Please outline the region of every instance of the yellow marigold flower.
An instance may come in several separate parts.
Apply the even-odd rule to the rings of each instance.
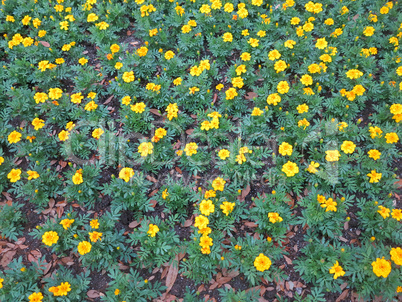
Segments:
[[[55,100],[60,99],[62,95],[63,91],[59,88],[50,88],[48,94],[50,99]]]
[[[375,149],[372,149],[368,151],[368,153],[369,157],[375,160],[378,160],[380,158],[381,154],[381,152],[379,152],[379,151]]]
[[[353,142],[349,141],[344,141],[341,146],[341,150],[345,153],[348,154],[352,154],[354,151],[356,147],[356,146]]]
[[[13,169],[8,173],[7,177],[10,181],[11,182],[15,182],[19,180],[20,180],[21,177],[20,176],[22,171],[19,169]]]
[[[25,24],[25,26],[29,24],[29,23],[32,18],[29,16],[28,15],[24,16],[24,17],[21,21],[24,26]]]
[[[246,71],[246,66],[242,64],[243,65],[239,65],[236,69],[236,71],[235,69],[237,75],[239,76],[243,73],[246,73],[247,69]]]
[[[135,112],[140,114],[144,112],[146,107],[146,104],[143,102],[137,102],[139,103],[135,103],[135,104],[130,106],[130,109]],[[126,100],[127,102],[127,99]]]
[[[90,102],[86,104],[84,110],[88,111],[92,111],[97,109],[96,108],[99,106],[93,101],[90,101]]]
[[[67,131],[63,130],[58,134],[58,136],[60,140],[60,141],[64,141],[68,139],[69,138],[69,134],[71,134]]]
[[[276,106],[280,101],[281,103],[281,97],[277,94],[279,93],[273,93],[275,94],[270,94],[267,98],[267,103],[268,105],[272,105]]]
[[[248,44],[249,44],[254,48],[259,46],[259,40],[257,39],[251,38],[248,40]]]
[[[337,278],[345,275],[345,272],[341,266],[339,264],[337,260],[334,265],[330,268],[329,273],[334,274],[334,279],[338,279]]]
[[[254,261],[254,265],[257,270],[262,272],[269,269],[272,263],[270,259],[266,256],[264,254],[260,253],[258,257],[256,257]]]
[[[317,39],[315,46],[316,48],[320,49],[324,49],[328,46],[328,42],[326,41],[325,37],[323,38]]]
[[[371,36],[373,35],[375,31],[374,27],[370,26],[368,26],[364,29],[363,34],[366,36]]]
[[[393,209],[392,212],[391,216],[398,221],[400,221],[402,218],[402,210],[400,209]]]
[[[119,289],[115,289],[114,293],[116,296],[120,294],[120,290]]]
[[[134,72],[132,71],[128,72],[124,72],[122,78],[124,82],[129,83],[135,80]]]
[[[274,67],[274,68],[277,74],[278,73],[284,71],[287,67],[287,66],[286,62],[282,60],[279,60],[275,62]]]
[[[215,207],[211,200],[207,199],[209,200],[202,200],[199,206],[200,211],[202,215],[208,216],[215,211]]]
[[[303,75],[300,79],[300,81],[303,85],[308,86],[313,84],[313,80],[311,76],[307,74]]]
[[[290,161],[288,161],[288,162],[284,164],[281,171],[285,173],[287,177],[291,177],[299,173],[299,169],[296,163],[294,163]]]
[[[46,31],[45,30],[41,30],[38,32],[38,36],[40,37],[44,37],[46,35]]]
[[[390,113],[396,115],[398,114],[402,114],[402,105],[400,104],[394,104],[390,106]]]
[[[326,155],[325,159],[329,162],[339,161],[340,154],[338,150],[328,150],[324,152],[327,154]]]
[[[83,57],[78,60],[79,64],[83,65],[82,66],[86,64],[88,61],[85,57]]]
[[[43,296],[44,295],[40,292],[37,293],[35,292],[28,296],[29,302],[42,302]]]
[[[233,38],[233,35],[232,34],[227,32],[228,33],[223,34],[223,38],[222,36],[224,42],[232,42]]]
[[[93,232],[89,232],[89,237],[92,243],[93,242],[98,242],[96,241],[101,240],[101,238],[103,234],[104,233],[102,233],[95,231]]]
[[[51,245],[56,244],[59,238],[57,232],[53,231],[47,231],[49,232],[45,232],[42,236],[42,241],[45,245],[49,246],[53,246]]]
[[[164,57],[165,57],[166,60],[168,60],[172,59],[175,55],[175,54],[174,52],[169,50],[169,51],[166,52]]]
[[[388,132],[385,136],[387,145],[388,144],[397,143],[399,141],[399,137],[398,137],[397,133],[393,132],[389,133]]]
[[[60,23],[59,21],[60,29],[64,30],[68,30],[69,22],[67,21],[61,21]]]
[[[287,81],[280,81],[277,86],[277,89],[278,93],[282,94],[286,94],[289,90],[289,85]]]
[[[167,107],[165,111],[168,113],[167,116],[170,121],[171,119],[175,117],[176,118],[178,117],[177,112],[178,114],[178,108],[177,103],[170,103]]]
[[[219,157],[223,160],[224,160],[230,156],[230,151],[229,151],[226,149],[221,149],[218,154]]]
[[[7,15],[6,18],[6,22],[15,22],[15,18],[13,16],[9,15]]]
[[[321,165],[320,164],[313,161],[312,161],[309,166],[308,165],[307,171],[314,174],[319,170],[315,169],[317,168]]]
[[[402,249],[399,247],[395,247],[397,248],[391,248],[390,254],[391,256],[391,260],[394,261],[395,264],[401,266],[402,264]]]
[[[390,261],[385,260],[383,256],[382,258],[376,258],[376,261],[372,262],[373,271],[376,276],[379,277],[387,278],[391,271],[391,266]]]
[[[200,238],[200,242],[199,245],[203,248],[208,248],[213,245],[213,239],[207,236],[208,235],[204,235]]]
[[[201,90],[197,87],[195,86],[194,86],[195,87],[190,87],[189,90],[189,94],[196,94],[194,93]]]
[[[282,142],[279,147],[278,152],[283,156],[287,156],[285,155],[291,156],[293,151],[293,146],[286,142]]]
[[[304,131],[310,124],[309,121],[305,118],[303,119],[298,121],[298,127],[303,127]]]
[[[380,135],[384,132],[378,127],[376,126],[374,127],[370,127],[369,130],[371,138],[373,139],[377,137],[382,137],[382,135]]]
[[[207,14],[209,14],[211,11],[211,9],[209,5],[207,4],[203,4],[200,9],[199,11],[202,13]]]
[[[371,178],[370,179],[369,183],[370,182],[371,183],[378,183],[382,176],[382,173],[377,173],[376,170],[371,170],[371,172],[366,175]]]
[[[92,22],[97,21],[99,17],[94,13],[90,13],[87,17],[87,22]]]
[[[235,203],[231,203],[231,202],[224,201],[220,206],[220,208],[225,215],[228,216],[233,210],[235,206]]]
[[[209,223],[209,222],[208,218],[202,215],[200,215],[195,218],[195,222],[194,227],[196,227],[201,230],[202,229],[206,228]]]
[[[198,146],[195,142],[193,142],[186,144],[186,145],[184,149],[184,153],[185,152],[187,156],[191,156],[195,154],[197,154],[197,150]]]
[[[324,24],[329,25],[329,26],[334,24],[334,20],[331,18],[329,18],[325,20],[324,23]]]
[[[91,228],[96,229],[98,229],[100,225],[98,221],[98,219],[94,219],[90,221],[90,224]]]
[[[362,72],[356,69],[352,69],[346,72],[346,76],[350,79],[356,79],[360,78],[363,74]]]
[[[215,191],[222,191],[224,190],[224,186],[226,182],[226,181],[221,178],[222,177],[218,177],[212,182],[212,186]]]
[[[92,137],[96,139],[99,139],[100,137],[104,132],[101,128],[99,128],[95,129],[92,133]]]
[[[28,180],[35,179],[39,178],[40,176],[38,172],[29,170],[28,172],[27,170],[27,174],[30,176],[28,176]]]
[[[22,134],[14,130],[14,131],[11,132],[8,136],[8,141],[10,144],[19,142],[21,139]]]
[[[103,21],[102,22],[95,24],[99,29],[100,30],[106,30],[109,26],[109,24]]]
[[[293,40],[288,40],[284,42],[284,46],[288,48],[293,49],[294,47],[295,44],[296,46],[296,42]]]
[[[307,113],[309,109],[309,106],[307,104],[303,103],[303,104],[297,106],[297,108],[296,108],[299,114],[305,113],[305,112]]]
[[[177,86],[181,85],[182,81],[182,79],[183,78],[179,77],[177,78],[173,81],[173,83],[176,87]]]
[[[311,32],[314,28],[314,24],[310,22],[306,22],[303,26],[302,29],[307,32]]]
[[[390,209],[389,209],[385,207],[380,205],[379,207],[378,205],[379,210],[377,212],[385,219],[389,217],[390,215]]]
[[[73,183],[77,185],[83,183],[82,170],[83,169],[80,169],[76,171],[72,178]]]
[[[283,220],[283,219],[278,213],[274,212],[269,212],[268,215],[269,220],[271,223],[282,222]]]
[[[240,77],[234,77],[236,78],[232,78],[231,80],[233,87],[240,88],[242,88],[244,84],[243,79]]]
[[[254,107],[252,111],[251,116],[261,116],[264,112],[264,111],[257,107]]]
[[[90,252],[91,250],[92,244],[87,241],[83,241],[79,243],[77,249],[80,255],[84,255]]]
[[[67,230],[72,224],[75,220],[73,219],[64,219],[58,224],[62,225],[65,230]]]
[[[266,31],[261,30],[257,32],[257,36],[261,37],[265,37],[266,35]]]
[[[140,153],[142,157],[147,157],[145,156],[149,155],[153,153],[153,144],[150,142],[142,142],[138,147],[138,153]]]
[[[229,13],[233,12],[234,8],[233,4],[228,2],[228,4],[227,2],[224,6],[224,11],[228,13]]]
[[[129,182],[130,178],[134,176],[134,172],[132,168],[129,168],[125,167],[124,169],[123,167],[119,173],[119,178],[124,180],[125,182]]]
[[[225,91],[226,96],[226,100],[230,100],[235,98],[238,94],[235,88],[232,87],[230,88],[229,89]]]
[[[300,18],[296,17],[293,17],[290,21],[291,25],[298,25],[300,22]]]
[[[271,51],[268,54],[268,56],[269,60],[273,61],[279,59],[281,56],[280,52],[277,50],[275,49]]]
[[[250,53],[246,52],[245,52],[241,54],[240,57],[242,61],[250,61],[251,57]]]
[[[337,207],[337,202],[335,202],[332,198],[328,198],[325,202],[320,205],[322,208],[326,208],[326,212],[331,211],[332,211],[336,212],[337,210],[336,205]]]

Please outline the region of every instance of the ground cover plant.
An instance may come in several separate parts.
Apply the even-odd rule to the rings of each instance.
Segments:
[[[2,0],[0,12],[0,193],[0,301],[113,301],[402,301],[401,119],[402,115],[402,7],[397,1],[217,0]]]

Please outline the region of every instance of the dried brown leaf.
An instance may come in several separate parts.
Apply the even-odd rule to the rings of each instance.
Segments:
[[[167,286],[166,293],[167,293],[170,291],[174,284],[176,280],[178,273],[179,261],[179,257],[177,254],[175,257],[175,261],[176,265],[170,265],[168,273],[166,277],[166,288]]]
[[[162,115],[158,109],[150,109],[149,111],[155,115],[160,116]]]

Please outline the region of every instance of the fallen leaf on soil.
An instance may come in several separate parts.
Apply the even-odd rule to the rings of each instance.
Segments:
[[[133,228],[137,227],[140,223],[141,222],[135,221],[134,221],[129,224],[129,228]]]
[[[161,116],[162,115],[159,111],[158,109],[150,109],[150,112],[154,114],[154,115]]]
[[[175,170],[180,174],[182,174],[182,170],[178,167],[175,167]]]
[[[246,196],[249,194],[250,190],[250,185],[249,185],[244,189],[243,189],[239,200],[242,201],[244,201]]]
[[[254,92],[248,92],[246,96],[245,95],[245,99],[249,100],[254,98],[259,96],[258,95],[258,94]]]
[[[153,207],[154,208],[158,202],[155,200],[150,200],[151,207]]]
[[[189,219],[185,221],[183,225],[183,227],[187,227],[191,226],[193,222],[191,221],[193,220]]]
[[[38,250],[31,250],[29,254],[28,255],[28,261],[38,263],[38,259],[42,256],[42,253]]]
[[[102,296],[104,296],[104,294],[96,290],[90,290],[87,292],[87,296],[90,298],[98,298]]]
[[[3,256],[0,262],[0,265],[5,268],[12,260],[14,256],[16,253],[16,251],[15,250],[11,250],[7,252],[3,255]]]
[[[114,97],[113,95],[109,97],[103,104],[105,105],[111,102]]]
[[[193,133],[194,129],[188,129],[187,131],[186,129],[186,134],[191,135]]]
[[[205,286],[203,284],[199,286],[197,290],[197,291],[201,293],[201,292],[205,290]]]
[[[152,191],[148,196],[148,197],[152,197],[153,196],[157,193],[159,189],[156,189]]]
[[[252,222],[249,221],[245,222],[242,224],[248,227],[253,228],[259,226],[257,224],[253,222]]]
[[[349,290],[347,289],[345,289],[342,293],[336,300],[336,302],[339,302],[346,298],[348,296]]]
[[[178,273],[179,261],[179,257],[177,254],[175,257],[175,261],[173,261],[177,264],[175,266],[173,265],[174,264],[170,265],[168,273],[166,279],[166,288],[167,286],[166,293],[167,293],[170,291],[174,284],[176,280]]]
[[[153,177],[149,175],[147,175],[146,178],[147,179],[152,182],[156,183],[157,181],[158,180]]]
[[[40,42],[43,46],[47,47],[50,47],[50,44],[48,42],[44,41],[39,41],[39,44]]]
[[[285,260],[288,265],[292,265],[292,260],[288,257],[285,255],[283,255],[283,256]]]

